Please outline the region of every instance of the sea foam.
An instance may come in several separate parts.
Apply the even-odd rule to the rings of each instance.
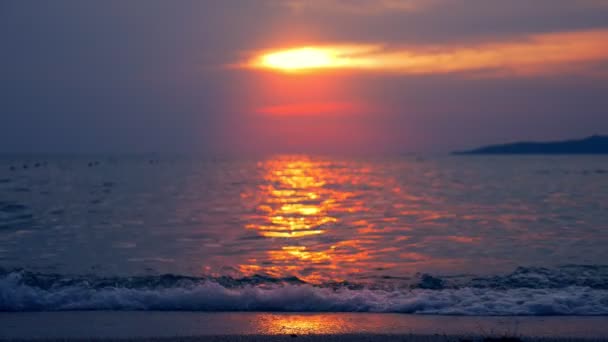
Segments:
[[[317,286],[295,281],[237,282],[229,284],[224,280],[169,276],[101,279],[81,277],[77,278],[55,275],[43,276],[21,271],[13,271],[0,274],[0,311],[53,311],[76,310],[168,310],[215,311],[352,312],[385,312],[419,314],[480,315],[608,315],[608,289],[588,286],[567,286],[544,288],[522,287],[505,288],[464,286],[437,289],[415,288],[386,288],[335,286]]]

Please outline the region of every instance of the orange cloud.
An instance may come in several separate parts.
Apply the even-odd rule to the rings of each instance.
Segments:
[[[294,73],[307,73],[326,70],[346,70],[364,72],[381,72],[401,74],[426,74],[471,73],[484,76],[556,74],[567,72],[585,72],[585,67],[590,64],[608,61],[608,30],[597,30],[533,35],[517,40],[461,46],[411,46],[398,48],[374,44],[336,44],[298,47],[285,49],[258,51],[253,58],[242,64],[247,68]]]

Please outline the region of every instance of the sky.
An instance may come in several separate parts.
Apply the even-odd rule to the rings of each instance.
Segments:
[[[441,153],[489,144],[523,140],[548,140],[578,138],[593,134],[608,134],[608,0],[251,0],[209,1],[193,0],[53,0],[0,0],[0,153],[135,153],[162,152],[226,154],[291,153],[391,153],[424,152]]]

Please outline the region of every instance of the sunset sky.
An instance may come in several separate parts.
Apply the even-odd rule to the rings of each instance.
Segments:
[[[442,152],[508,141],[577,138],[593,134],[608,134],[608,0],[269,0],[231,1],[165,0],[0,1],[0,153],[34,153],[173,152],[227,154],[258,153],[373,153]]]

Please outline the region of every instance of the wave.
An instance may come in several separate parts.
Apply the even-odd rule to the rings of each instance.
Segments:
[[[101,278],[90,276],[49,275],[24,271],[0,271],[0,311],[124,310],[246,311],[321,312],[384,312],[418,314],[467,315],[608,315],[608,287],[597,279],[598,271],[603,277],[606,267],[571,267],[563,269],[522,268],[505,277],[471,278],[468,283],[450,284],[450,280],[433,277],[434,289],[424,287],[424,281],[429,282],[428,276],[421,276],[422,283],[412,287],[379,287],[348,284],[337,284],[311,285],[294,278],[277,279],[265,277],[255,277],[236,279],[227,277],[213,278],[201,278],[170,275],[138,277]],[[565,274],[575,273],[573,269],[578,269],[578,280],[589,284],[565,283]],[[550,279],[547,275],[561,274],[560,282],[550,283],[537,280]],[[537,278],[536,282],[512,282],[518,278],[530,279]],[[579,275],[587,269],[587,277]]]

